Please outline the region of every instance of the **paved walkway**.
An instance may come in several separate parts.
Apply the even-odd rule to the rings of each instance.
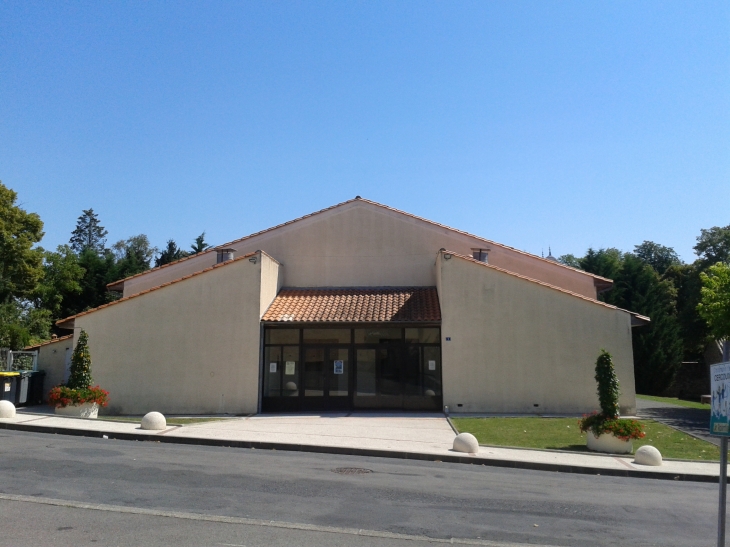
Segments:
[[[719,446],[720,442],[719,438],[709,434],[710,410],[696,409],[660,402],[637,398],[637,417],[644,419],[650,419],[680,430]]]
[[[566,472],[701,481],[718,481],[719,463],[666,460],[660,468],[635,464],[632,456],[617,456],[601,454],[482,446],[476,456],[452,451],[455,434],[444,414],[380,413],[338,413],[254,416],[229,418],[183,426],[170,426],[164,431],[143,431],[137,423],[59,417],[49,413],[49,407],[36,407],[28,410],[20,409],[14,419],[0,419],[0,428],[62,434],[181,443],[268,449],[291,450],[441,461]]]

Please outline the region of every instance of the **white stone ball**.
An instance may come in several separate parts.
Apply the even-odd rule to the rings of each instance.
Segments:
[[[426,389],[424,393],[425,396],[435,396],[435,391],[431,389]]]
[[[141,423],[141,428],[147,430],[164,430],[166,427],[166,420],[163,414],[156,412],[149,412],[142,418]]]
[[[291,381],[290,381],[285,384],[285,390],[292,391],[298,390],[297,389],[297,385],[295,382]]]
[[[16,415],[16,410],[14,404],[6,400],[2,400],[0,403],[0,418],[14,418]]]
[[[638,448],[635,453],[635,462],[636,464],[652,466],[662,466],[662,456],[659,450],[652,446],[648,445],[645,445]]]
[[[453,450],[459,452],[474,454],[478,453],[479,449],[479,445],[477,440],[472,434],[468,433],[461,433],[456,436],[453,445]]]

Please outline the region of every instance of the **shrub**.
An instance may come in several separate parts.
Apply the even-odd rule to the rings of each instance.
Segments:
[[[620,393],[619,382],[614,369],[611,356],[608,352],[602,350],[596,362],[596,372],[595,376],[598,386],[598,395],[601,408],[601,413],[595,412],[589,415],[584,415],[583,419],[578,422],[581,432],[591,431],[597,437],[605,433],[609,433],[622,440],[637,439],[645,437],[642,424],[636,420],[624,419],[619,419],[619,397]]]
[[[92,383],[91,372],[91,359],[88,344],[88,334],[82,329],[79,336],[79,339],[72,355],[70,370],[70,376],[66,385],[70,388],[77,389],[88,388]]]

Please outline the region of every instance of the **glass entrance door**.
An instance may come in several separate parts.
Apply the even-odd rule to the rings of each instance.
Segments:
[[[327,347],[305,347],[303,363],[303,402],[302,406],[304,410],[342,410],[349,409],[351,405],[351,369],[349,353],[349,348]]]

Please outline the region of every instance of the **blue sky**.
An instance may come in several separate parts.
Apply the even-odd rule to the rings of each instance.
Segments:
[[[158,248],[171,238],[186,247],[205,229],[209,243],[219,244],[354,197],[358,195],[531,252],[582,254],[589,246],[629,249],[646,239],[674,247],[684,260],[694,260],[692,249],[700,229],[730,223],[730,2],[395,2],[0,2],[0,181],[18,192],[23,208],[39,213],[45,224],[44,248],[66,242],[82,209],[93,207],[109,232],[109,243],[144,232]]]

